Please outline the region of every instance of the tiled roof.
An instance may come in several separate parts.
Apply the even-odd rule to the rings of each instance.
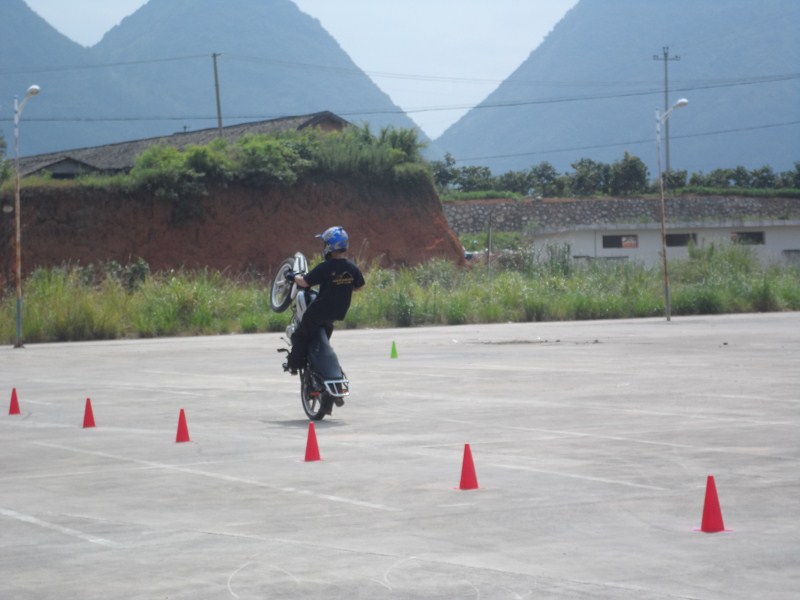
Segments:
[[[20,158],[20,175],[24,177],[61,162],[71,160],[87,166],[89,170],[93,170],[111,173],[130,170],[134,166],[136,157],[149,147],[158,144],[173,146],[180,149],[193,145],[206,145],[219,137],[219,129],[214,128],[178,133],[167,136],[156,137],[85,148],[69,150]],[[269,120],[245,123],[222,128],[222,137],[229,142],[234,142],[246,134],[273,134],[290,130],[299,130],[316,126],[340,128],[350,123],[333,113],[326,111],[308,115],[287,117]]]

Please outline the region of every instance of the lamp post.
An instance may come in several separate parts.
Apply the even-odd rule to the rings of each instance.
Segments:
[[[671,321],[671,312],[666,238],[665,209],[664,176],[662,170],[661,131],[661,126],[667,122],[671,114],[675,109],[684,107],[688,105],[688,99],[682,98],[677,101],[671,108],[661,115],[658,109],[656,109],[656,135],[658,158],[659,192],[660,192],[660,217],[662,249],[664,280],[665,312],[666,320]]]
[[[22,304],[21,239],[20,179],[19,156],[19,126],[23,110],[29,99],[40,93],[40,87],[32,84],[28,89],[22,101],[14,100],[14,127],[15,149],[15,254],[16,304],[16,312],[17,322],[15,348],[23,347],[22,336]]]

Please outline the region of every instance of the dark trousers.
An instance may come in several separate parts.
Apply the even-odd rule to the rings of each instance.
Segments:
[[[288,366],[293,369],[299,369],[305,367],[309,342],[316,334],[320,327],[324,327],[329,340],[333,334],[334,325],[332,321],[325,320],[318,317],[309,309],[304,315],[302,320],[296,331],[291,335],[291,350],[287,358]]]

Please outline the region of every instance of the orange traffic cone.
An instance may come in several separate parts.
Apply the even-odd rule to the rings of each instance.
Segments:
[[[12,391],[9,411],[8,415],[20,415],[20,409],[18,401],[17,393],[16,388],[12,388]]]
[[[464,453],[462,465],[462,470],[460,484],[459,488],[462,490],[469,490],[478,489],[478,483],[469,443],[464,445]]]
[[[320,454],[316,437],[314,423],[310,421],[309,425],[305,458],[306,462],[321,460]]]
[[[188,442],[190,441],[186,419],[184,409],[181,409],[180,411],[178,427],[176,439],[176,443]]]
[[[95,422],[91,402],[89,398],[86,398],[85,411],[83,424],[83,428],[95,428]]]
[[[701,532],[713,533],[725,531],[723,520],[714,478],[710,474],[707,479],[707,483],[701,527]]]

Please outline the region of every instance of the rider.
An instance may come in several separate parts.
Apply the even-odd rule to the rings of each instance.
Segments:
[[[284,370],[296,374],[297,370],[305,366],[308,344],[320,327],[324,327],[329,339],[332,334],[334,321],[344,319],[351,303],[352,291],[361,289],[365,283],[363,275],[355,263],[346,258],[349,236],[343,228],[336,226],[328,229],[315,237],[321,238],[324,244],[323,254],[326,259],[305,275],[289,272],[286,276],[288,281],[293,281],[300,287],[306,288],[319,285],[319,294],[306,310],[299,325],[291,337],[291,350],[283,366]]]

